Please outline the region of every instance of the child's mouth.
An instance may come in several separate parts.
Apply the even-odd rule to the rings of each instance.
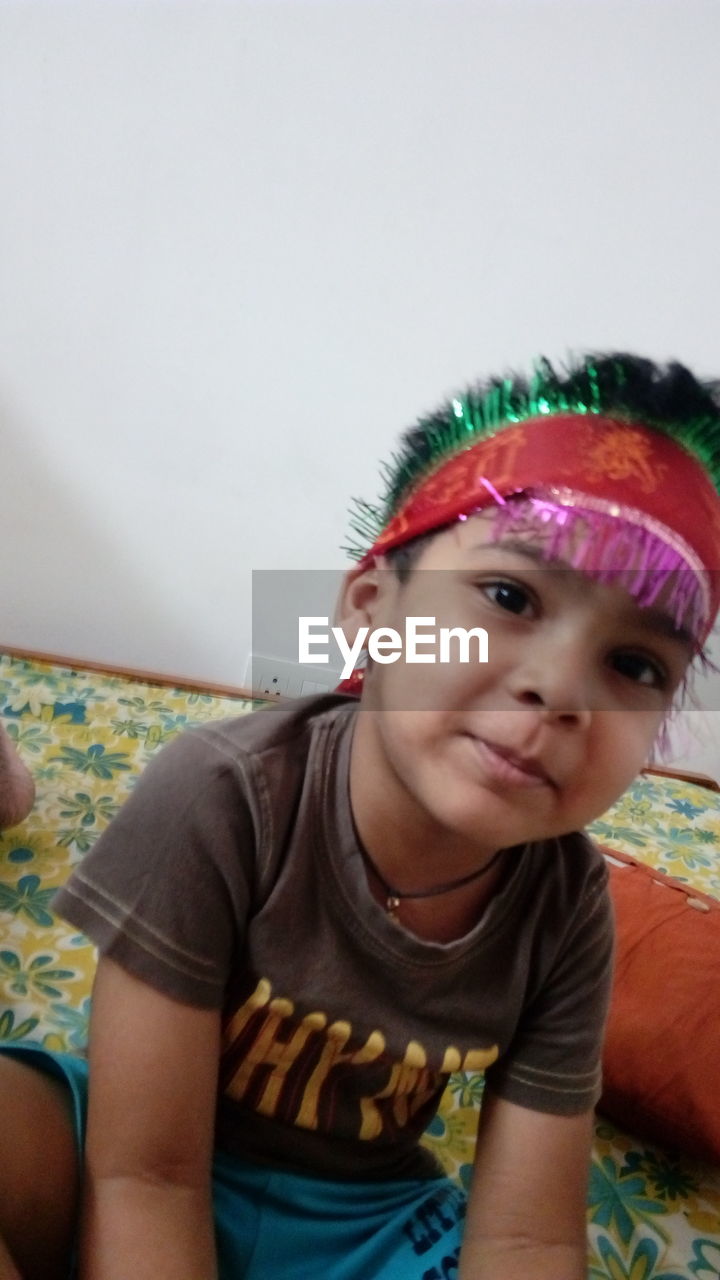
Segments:
[[[529,757],[520,757],[507,748],[472,735],[468,735],[482,769],[492,780],[505,785],[521,787],[535,787],[552,785],[552,781],[539,762]]]

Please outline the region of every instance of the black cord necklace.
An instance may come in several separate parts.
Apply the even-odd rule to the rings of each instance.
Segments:
[[[506,850],[502,848],[482,867],[464,876],[423,891],[401,891],[391,886],[380,873],[374,861],[360,842],[360,852],[365,864],[379,883],[385,896],[385,910],[388,916],[397,921],[397,911],[402,901],[409,899],[424,899],[439,896],[460,888],[480,878],[490,871]]]

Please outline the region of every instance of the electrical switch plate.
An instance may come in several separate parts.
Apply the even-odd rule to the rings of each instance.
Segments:
[[[341,673],[325,664],[301,664],[264,655],[251,654],[248,660],[245,676],[245,686],[258,696],[285,697],[296,697],[334,691],[341,679]]]

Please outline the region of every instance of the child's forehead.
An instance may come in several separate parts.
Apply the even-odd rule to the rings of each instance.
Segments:
[[[432,557],[435,548],[440,558],[470,560],[474,554],[489,549],[516,552],[546,568],[553,562],[560,568],[573,569],[572,548],[567,549],[564,556],[552,555],[557,533],[551,523],[538,521],[534,514],[519,506],[513,517],[511,525],[498,526],[497,508],[490,507],[460,518],[437,533],[428,545]]]

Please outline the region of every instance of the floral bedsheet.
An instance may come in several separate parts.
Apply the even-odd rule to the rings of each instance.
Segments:
[[[24,824],[0,834],[0,1038],[37,1041],[51,1048],[77,1050],[85,1045],[95,953],[88,941],[54,916],[48,907],[53,894],[119,808],[151,754],[187,725],[252,711],[251,702],[0,654],[0,715],[36,779],[38,800]],[[590,1247],[589,1280],[720,1280],[720,1171],[648,1146],[599,1117],[596,1126],[588,1210]],[[720,897],[720,795],[688,783],[651,776],[640,778],[591,830],[601,842],[650,863],[705,892]],[[482,1087],[481,1076],[454,1076],[425,1138],[453,1178],[469,1183]]]

